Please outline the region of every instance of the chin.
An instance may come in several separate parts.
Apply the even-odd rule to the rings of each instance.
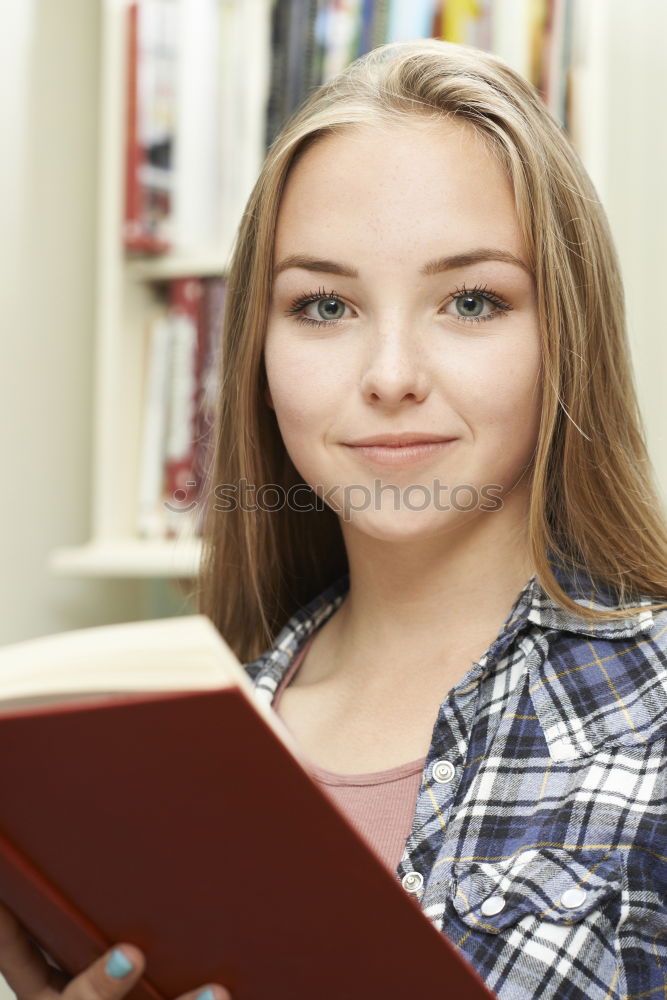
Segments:
[[[463,513],[454,511],[444,512],[431,509],[421,511],[395,511],[351,512],[347,518],[340,517],[343,531],[354,531],[379,541],[397,544],[412,543],[432,538],[442,534],[461,529],[470,522],[478,512]]]

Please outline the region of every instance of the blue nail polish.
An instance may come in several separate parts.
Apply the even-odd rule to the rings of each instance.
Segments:
[[[213,992],[210,988],[206,988],[206,989],[202,991],[196,996],[195,1000],[215,1000],[215,996]]]
[[[106,968],[107,974],[113,978],[119,979],[125,977],[133,968],[132,964],[122,951],[116,949],[111,955],[107,963]]]

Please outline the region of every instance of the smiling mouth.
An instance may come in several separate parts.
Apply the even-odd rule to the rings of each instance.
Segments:
[[[426,440],[422,439],[399,443],[363,444],[345,444],[350,451],[361,459],[372,464],[394,467],[419,464],[439,455],[454,444],[456,439],[448,439]]]
[[[386,433],[369,436],[356,440],[342,443],[352,447],[378,446],[383,447],[400,447],[410,445],[447,442],[455,439],[440,434],[436,434],[420,431],[405,431],[398,433]]]

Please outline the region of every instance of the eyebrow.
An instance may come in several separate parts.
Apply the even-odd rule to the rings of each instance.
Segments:
[[[432,276],[445,271],[493,260],[509,263],[522,268],[530,274],[530,269],[524,261],[509,251],[491,248],[476,248],[463,253],[438,258],[426,263],[419,273],[425,276]],[[306,256],[301,254],[294,254],[286,257],[275,267],[273,275],[274,279],[285,270],[295,268],[353,278],[358,278],[359,274],[356,269],[344,264],[330,260]]]

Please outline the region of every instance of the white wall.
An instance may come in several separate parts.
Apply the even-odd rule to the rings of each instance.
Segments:
[[[650,451],[664,495],[667,499],[667,423],[665,415],[667,367],[667,313],[661,307],[666,286],[664,269],[667,265],[667,200],[664,195],[667,172],[667,117],[665,111],[665,96],[667,92],[667,60],[664,53],[667,36],[667,4],[662,0],[633,0],[631,16],[628,3],[623,0],[607,0],[609,24],[607,103],[608,139],[607,176],[607,203],[624,273],[628,307],[628,320],[641,404],[645,418]]]
[[[667,314],[661,309],[664,275],[662,270],[667,264],[667,200],[663,191],[667,174],[667,122],[663,102],[667,89],[667,61],[664,54],[667,35],[667,4],[660,0],[606,0],[575,0],[579,17],[577,44],[582,65],[579,149],[608,214],[623,270],[630,341],[633,355],[640,405],[645,423],[649,451],[663,495],[667,499],[667,422],[665,418],[665,379],[667,375]]]

